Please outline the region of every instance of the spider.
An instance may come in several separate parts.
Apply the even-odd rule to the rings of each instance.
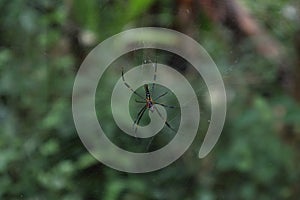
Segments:
[[[166,105],[162,103],[157,102],[157,100],[164,96],[168,94],[168,92],[165,92],[162,94],[153,99],[152,100],[151,94],[152,93],[153,94],[154,93],[154,89],[156,78],[157,68],[157,64],[155,64],[155,70],[154,75],[151,92],[149,90],[149,86],[148,84],[144,84],[145,96],[145,98],[134,90],[132,88],[125,80],[124,75],[124,71],[122,67],[122,79],[126,87],[130,90],[137,96],[143,100],[135,100],[135,102],[140,103],[144,103],[145,105],[141,108],[137,114],[136,118],[134,121],[133,127],[138,125],[144,114],[147,109],[148,109],[152,112],[156,111],[160,117],[164,122],[166,126],[174,132],[176,132],[176,130],[166,121],[158,110],[155,106],[155,104],[160,105],[167,108],[177,108],[174,106]],[[135,129],[135,134],[137,130],[137,127]]]

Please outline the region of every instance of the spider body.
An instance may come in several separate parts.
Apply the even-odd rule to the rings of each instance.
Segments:
[[[151,97],[148,86],[148,84],[144,84],[144,87],[146,95],[146,107],[152,112],[154,111],[154,107],[153,107],[155,103],[154,102]]]
[[[154,89],[156,78],[157,66],[155,63],[155,72],[153,82],[154,80],[154,84],[152,82],[151,94],[150,92],[148,84],[144,84],[145,96],[145,98],[134,90],[132,88],[125,80],[124,76],[123,67],[122,70],[122,79],[124,83],[125,86],[130,90],[137,96],[141,99],[139,100],[135,100],[135,102],[139,103],[143,103],[144,105],[137,114],[137,116],[134,122],[133,126],[137,125],[138,125],[146,110],[148,109],[152,112],[156,111],[162,120],[164,121],[165,125],[173,131],[176,132],[176,130],[172,128],[168,122],[163,117],[159,111],[155,106],[155,104],[160,105],[167,108],[176,108],[175,106],[171,106],[160,103],[155,101],[166,95],[169,92],[166,92],[160,95],[153,99],[152,99],[151,95],[152,92],[152,96],[154,93]],[[135,128],[135,133],[137,129],[137,126]]]

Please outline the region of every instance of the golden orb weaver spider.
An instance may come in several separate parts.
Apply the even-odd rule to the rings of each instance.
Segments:
[[[144,84],[145,96],[145,98],[134,90],[132,88],[126,81],[124,77],[124,70],[122,67],[122,79],[124,83],[125,86],[130,90],[137,96],[142,99],[140,100],[135,100],[136,103],[144,103],[145,105],[141,108],[137,114],[136,118],[134,121],[133,127],[136,126],[135,130],[134,128],[135,134],[137,130],[137,126],[142,118],[146,110],[148,109],[152,112],[156,111],[160,117],[164,122],[167,127],[174,132],[176,132],[176,130],[168,123],[166,119],[164,119],[160,112],[158,110],[155,106],[155,104],[160,105],[167,108],[176,108],[176,106],[165,105],[165,104],[157,102],[157,100],[164,96],[168,94],[168,92],[165,92],[162,94],[153,99],[151,93],[153,94],[154,94],[155,83],[156,79],[157,68],[157,64],[156,62],[154,68],[155,66],[153,81],[151,91],[152,92],[150,93],[148,84]]]

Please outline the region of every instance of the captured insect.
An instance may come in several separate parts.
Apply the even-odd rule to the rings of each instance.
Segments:
[[[135,131],[136,134],[137,128],[146,110],[150,110],[152,112],[157,112],[160,117],[164,122],[167,127],[174,132],[176,132],[176,131],[163,117],[159,111],[155,106],[155,104],[160,105],[167,108],[176,108],[176,106],[173,106],[167,105],[156,101],[168,94],[168,92],[165,92],[161,94],[154,98],[152,98],[153,93],[154,95],[156,77],[157,71],[157,64],[156,62],[154,68],[155,66],[153,81],[151,89],[151,93],[148,84],[144,84],[145,97],[144,95],[144,97],[138,93],[134,90],[132,88],[126,81],[124,77],[124,71],[122,67],[122,79],[126,87],[133,92],[136,96],[140,98],[139,100],[135,100],[136,103],[141,103],[145,104],[139,111],[137,114],[136,118],[134,121],[133,127],[135,127],[134,131]]]

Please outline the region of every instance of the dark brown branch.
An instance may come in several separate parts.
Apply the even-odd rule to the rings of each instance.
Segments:
[[[291,65],[286,57],[283,45],[275,39],[269,35],[265,29],[261,26],[258,23],[255,19],[246,8],[241,5],[237,0],[226,0],[222,1],[212,0],[199,0],[199,4],[201,8],[206,14],[210,19],[216,23],[220,23],[227,27],[230,31],[231,30],[236,40],[250,39],[254,45],[258,53],[267,59],[275,65],[278,69],[278,77],[282,86],[291,93],[294,84],[293,82],[292,69]]]

